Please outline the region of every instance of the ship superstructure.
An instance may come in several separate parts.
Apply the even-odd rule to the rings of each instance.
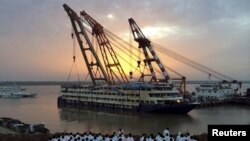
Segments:
[[[195,88],[195,97],[196,97],[205,101],[207,100],[222,101],[228,100],[233,98],[233,96],[239,95],[238,93],[239,89],[240,88],[236,87],[230,83],[220,82],[214,83],[207,81],[209,82],[203,83],[201,84],[196,87]]]

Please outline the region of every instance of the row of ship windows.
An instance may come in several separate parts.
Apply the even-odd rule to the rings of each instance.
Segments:
[[[161,91],[172,90],[172,88],[171,87],[167,87],[163,88],[161,87],[157,88],[158,87],[154,88],[141,88],[138,90],[143,91],[149,91],[156,90]],[[135,89],[127,88],[122,88],[112,89],[108,87],[105,87],[101,88],[96,88],[93,90],[109,90],[113,91],[118,90],[133,90]],[[74,88],[63,88],[66,90],[77,90]],[[89,90],[91,89],[85,88],[81,89],[84,90]]]
[[[154,104],[155,102],[156,101],[146,100],[136,100],[124,99],[120,99],[106,98],[95,98],[91,97],[93,98],[87,97],[82,97],[80,98],[86,99],[101,100],[114,101],[118,101],[123,102],[121,101],[126,102],[138,102],[136,103],[142,102],[140,103]],[[64,96],[67,97],[72,97],[70,96]]]
[[[163,97],[167,94],[149,94],[150,97]]]
[[[121,93],[110,93],[96,92],[87,92],[81,91],[83,92],[79,91],[81,92],[77,91],[79,92],[75,91],[67,91],[69,93],[76,93],[89,94],[105,95],[125,95]],[[139,97],[139,94],[125,94],[127,95],[137,97]],[[67,92],[65,91],[61,90],[63,91],[60,92]]]
[[[179,96],[179,94],[175,93],[160,93],[162,94],[156,93],[150,93],[149,96],[152,97],[158,97],[171,96]]]
[[[139,100],[134,100],[126,99],[122,99],[108,98],[103,98],[95,97],[97,98],[93,97],[83,97],[85,96],[81,97],[81,98],[86,99],[101,100],[106,100],[110,101],[108,100],[113,101],[118,101],[131,102],[139,102]],[[68,97],[72,97],[70,96],[65,96]]]
[[[215,87],[212,85],[200,85],[200,87]]]
[[[219,96],[221,97],[215,96],[201,96],[199,97],[210,99],[216,99],[221,98],[225,98],[225,96]]]
[[[153,88],[141,88],[138,90],[143,91],[147,91],[158,90],[162,91],[163,90],[169,90],[173,89],[170,87],[166,87],[164,88],[160,87],[157,87]],[[108,87],[105,87],[101,88],[96,88],[93,90],[114,90],[114,89]],[[115,90],[135,90],[132,88],[116,88]]]
[[[215,92],[213,93],[217,93],[217,91],[210,91],[209,89],[208,93]],[[206,91],[203,90],[197,90],[197,92],[201,92],[199,91],[204,92]],[[229,93],[229,91],[226,92]],[[220,92],[221,94],[221,91]]]

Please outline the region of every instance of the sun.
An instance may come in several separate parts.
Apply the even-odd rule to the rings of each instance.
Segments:
[[[115,17],[111,14],[109,14],[106,16],[110,19],[113,19]]]

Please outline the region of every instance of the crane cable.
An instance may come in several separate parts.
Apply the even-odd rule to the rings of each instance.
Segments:
[[[153,42],[153,46],[157,47],[155,49],[162,53],[179,61],[195,69],[207,74],[211,74],[216,78],[220,80],[224,80],[222,79],[225,78],[229,80],[233,80],[232,78],[223,74],[212,69],[200,64],[177,53],[172,51],[171,50],[161,46],[161,45],[154,43]],[[123,42],[124,44],[129,45],[129,43],[123,40],[119,37],[111,32],[107,30],[106,30],[107,32],[117,39]],[[138,54],[138,55],[140,59],[140,54]],[[140,53],[139,50],[138,52]]]
[[[130,45],[129,48],[130,62],[130,70],[129,74],[131,79],[133,78],[133,74],[132,69],[133,69],[132,64],[132,59],[133,61],[132,54],[133,50],[132,49],[132,34],[133,33],[129,32],[129,41]]]
[[[149,71],[148,68],[143,65],[144,66],[143,68],[139,67],[143,64],[139,63],[141,62],[140,60],[138,64],[138,59],[141,60],[141,56],[142,52],[140,48],[133,46],[135,45],[130,44],[126,41],[122,39],[116,35],[111,32],[107,30],[105,30],[107,35],[109,38],[111,42],[111,44],[114,44],[116,48],[117,49],[124,53],[127,56],[134,61],[137,61],[137,67],[134,68],[134,71],[132,71],[133,75],[137,70],[140,74],[145,73],[145,68],[147,71],[147,72]],[[133,67],[133,65],[127,60],[119,54],[117,54],[120,59],[122,60],[131,67]],[[138,54],[137,54],[134,52],[130,53],[130,48],[127,48],[132,46],[134,48],[138,48]],[[180,76],[181,77],[183,77],[183,75],[182,75],[173,69],[172,69],[168,67],[166,68],[170,69],[168,70]],[[164,66],[166,67],[165,64]]]
[[[142,52],[140,48],[136,47],[130,43],[130,45],[127,41],[123,40],[119,37],[111,32],[107,30],[105,30],[107,34],[107,36],[111,39],[110,42],[117,45],[114,46],[118,47],[115,49],[118,49],[124,53],[125,55],[130,56],[130,59],[134,60],[132,61],[140,61],[140,62],[137,62],[138,63],[136,68],[133,72],[133,73],[138,70],[139,67],[139,72],[142,73],[144,72],[145,68],[144,66],[143,70],[140,66],[141,66],[141,62],[140,64],[141,56]],[[184,76],[180,74],[180,73],[175,70],[170,68],[165,65],[163,66],[166,67],[170,71],[181,77],[182,77]],[[135,52],[131,52],[130,54],[130,49],[126,48],[129,46],[134,48],[138,48],[138,54],[135,54]],[[130,65],[131,68],[132,66],[132,64],[128,62],[124,61],[129,65]],[[120,58],[119,54],[118,55]],[[123,58],[122,60],[124,60]]]
[[[137,61],[137,68],[136,66],[132,72],[132,70],[130,71],[134,74],[137,70],[140,73],[145,73],[145,69],[149,69],[143,65],[145,67],[141,68],[140,66],[142,66],[141,61],[141,56],[142,52],[140,48],[136,47],[132,44],[131,38],[129,38],[130,40],[129,42],[124,40],[120,37],[116,35],[107,29],[104,28],[104,32],[106,33],[107,37],[109,37],[110,41],[110,43],[115,45],[117,49],[124,53],[124,54],[130,58],[130,61],[126,60],[124,56],[119,54],[117,54],[120,59],[122,60],[132,68],[134,67],[131,61]],[[179,76],[183,76],[175,70],[170,68],[165,65],[164,66],[170,70],[168,71],[170,71]],[[133,52],[132,48],[137,48],[138,50],[138,54],[137,54],[134,52]],[[84,19],[83,21],[84,23],[88,25],[89,25]],[[87,32],[92,33],[88,30],[90,29],[86,29]],[[96,47],[96,51],[98,51],[97,49]]]
[[[168,49],[163,47],[158,44],[154,43],[154,44],[156,47],[155,49],[170,57],[174,58],[179,61],[180,61],[185,64],[200,71],[208,74],[212,74],[213,76],[214,77],[220,80],[224,80],[222,79],[225,78],[229,80],[234,80],[228,76],[227,76],[212,69],[198,63],[179,54]]]
[[[131,57],[129,58],[133,60],[131,61],[137,61],[136,58],[136,54],[132,52],[133,53],[130,53],[130,49],[128,48],[126,47],[128,46],[121,44],[125,41],[122,41],[122,39],[115,40],[117,39],[114,39],[118,37],[113,38],[115,37],[111,34],[107,33],[107,37],[110,39],[110,43],[114,45],[116,48],[114,49],[116,49],[124,54],[125,54],[125,56],[123,55],[117,54],[117,56],[129,66],[130,66],[132,74],[134,74],[137,70],[140,74],[141,72],[141,70],[138,70],[138,67],[134,67],[132,63],[125,58],[127,57]],[[130,74],[126,76],[130,77],[132,79]],[[118,42],[118,40],[123,42],[122,43]],[[132,47],[134,47],[133,45]],[[132,70],[133,69],[135,70]]]
[[[69,81],[70,78],[72,73],[73,68],[77,69],[76,70],[78,80],[80,83],[80,79],[77,67],[75,60],[76,60],[75,50],[75,46],[76,42],[74,35],[75,35],[73,27],[72,30],[71,35],[73,42],[73,61],[70,71],[67,81]]]

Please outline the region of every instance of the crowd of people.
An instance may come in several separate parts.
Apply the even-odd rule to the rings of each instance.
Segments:
[[[76,134],[70,133],[64,133],[56,135],[50,138],[49,141],[134,141],[137,139],[130,133],[126,135],[125,134],[123,129],[120,129],[116,135],[116,132],[115,132],[111,135],[105,134],[107,135],[101,134],[102,133],[97,134],[90,132],[88,133],[84,132],[83,134],[77,133]],[[171,134],[170,133],[169,128],[166,128],[161,134],[160,132],[155,136],[152,134],[149,135],[145,134],[141,134],[143,135],[136,140],[143,141],[197,141],[195,138],[188,133],[185,134],[185,135],[180,132],[179,133],[176,137],[176,138]]]

